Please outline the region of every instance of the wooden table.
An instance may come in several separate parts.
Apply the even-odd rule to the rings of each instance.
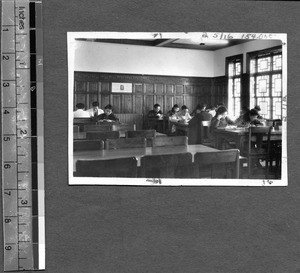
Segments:
[[[237,128],[235,129],[215,129],[214,133],[216,137],[216,147],[219,149],[223,148],[222,147],[222,141],[225,140],[230,141],[234,141],[236,144],[236,148],[242,151],[244,144],[247,139],[248,135],[248,129],[246,128]],[[272,130],[271,132],[271,136],[270,141],[281,141],[282,137],[282,131],[277,130],[277,131]]]
[[[122,158],[131,157],[133,156],[137,158],[138,162],[137,165],[140,166],[142,157],[148,155],[162,155],[171,154],[184,153],[188,152],[192,154],[192,160],[194,163],[194,154],[201,152],[216,152],[220,150],[203,145],[197,144],[199,145],[176,146],[170,147],[160,147],[154,148],[150,147],[144,148],[122,149],[114,150],[108,150],[86,151],[80,151],[74,152],[73,157],[73,167],[76,172],[76,164],[77,160],[102,160]]]
[[[74,131],[73,135],[73,139],[76,140],[82,140],[86,139],[86,132],[80,132],[76,133],[78,132],[75,133]],[[167,137],[167,135],[162,133],[156,132],[156,137]],[[120,137],[125,137],[125,131],[120,131]]]

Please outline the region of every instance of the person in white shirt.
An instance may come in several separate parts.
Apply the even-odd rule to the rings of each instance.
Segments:
[[[176,113],[172,116],[170,117],[170,121],[185,123],[188,123],[192,118],[189,113],[189,110],[187,106],[185,105],[184,104],[181,108],[181,111],[180,111]]]
[[[80,103],[76,104],[76,106],[77,110],[73,112],[73,117],[76,118],[89,118],[90,116],[90,114],[86,111],[84,111],[84,107],[85,107],[83,103]]]
[[[100,102],[96,101],[92,103],[92,108],[88,109],[87,111],[90,115],[90,117],[95,117],[99,116],[99,115],[104,113],[104,111],[103,110],[99,108],[99,103]]]

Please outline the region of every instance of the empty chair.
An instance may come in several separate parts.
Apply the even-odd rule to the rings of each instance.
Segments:
[[[86,133],[86,139],[90,140],[94,140],[98,139],[100,140],[113,139],[119,138],[119,132],[117,131],[111,131],[103,132],[91,131]]]
[[[97,124],[93,124],[91,125],[84,125],[84,130],[85,132],[94,131],[111,131],[111,125],[109,124],[103,124],[99,125]]]
[[[104,148],[104,141],[100,140],[75,140],[73,143],[73,150],[76,151],[94,150],[103,150]]]
[[[76,163],[76,171],[75,176],[84,177],[137,177],[137,159],[134,157],[127,157],[129,158],[124,158],[104,160],[78,160]]]
[[[107,139],[105,142],[105,149],[114,149],[139,148],[146,148],[146,138],[121,138],[117,139]]]
[[[194,157],[194,177],[197,178],[239,178],[239,149],[232,149],[230,150],[223,150],[212,152],[196,153]]]
[[[126,134],[126,138],[132,138],[139,137],[143,137],[147,139],[147,145],[148,147],[152,147],[153,145],[153,140],[156,136],[156,131],[154,130],[138,130],[134,131],[127,131]]]
[[[265,161],[265,178],[268,178],[269,166],[268,161],[269,163],[270,143],[270,137],[271,127],[249,127],[249,132],[247,150],[246,148],[245,155],[247,158],[248,178],[255,176],[254,170],[255,168],[258,173],[261,177],[261,173],[257,169],[261,169],[260,159]]]
[[[191,173],[192,167],[192,153],[177,153],[179,154],[153,155],[145,156],[141,158],[141,177],[154,178],[189,178]]]
[[[185,136],[171,136],[167,137],[158,137],[154,139],[153,143],[153,147],[171,146],[180,146],[182,145],[187,146],[188,144],[188,138]]]
[[[135,131],[136,129],[136,125],[134,124],[115,124],[111,126],[111,130],[114,131]]]

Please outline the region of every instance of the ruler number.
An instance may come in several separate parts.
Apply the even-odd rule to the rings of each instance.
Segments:
[[[10,196],[11,195],[11,191],[6,192],[8,191],[6,191],[3,193]]]
[[[8,110],[4,110],[4,114],[9,114],[10,112]]]
[[[11,165],[9,164],[4,164],[4,168],[7,169],[11,168]]]
[[[3,140],[6,141],[10,141],[11,140],[10,137],[3,137]]]
[[[24,130],[20,129],[20,134],[24,135],[27,134],[27,130]]]
[[[11,246],[5,246],[5,250],[9,251],[13,249],[12,248]]]
[[[6,218],[4,222],[7,223],[11,223],[11,219],[7,218],[7,220]]]
[[[11,85],[7,82],[4,82],[3,85],[3,87],[9,87]]]
[[[28,200],[21,200],[21,204],[24,205],[28,204]]]
[[[9,31],[9,29],[7,28],[3,28],[2,31]]]
[[[3,55],[2,58],[4,60],[9,60],[9,56],[7,55]]]

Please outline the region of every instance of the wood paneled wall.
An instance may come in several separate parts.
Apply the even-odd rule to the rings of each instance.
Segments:
[[[75,80],[74,91],[74,110],[76,104],[80,102],[84,103],[86,108],[90,108],[93,101],[99,101],[102,110],[107,104],[113,105],[114,113],[135,114],[145,114],[152,109],[155,103],[160,104],[164,113],[170,110],[176,102],[179,106],[187,105],[191,111],[195,108],[198,103],[205,102],[208,106],[213,105],[221,101],[227,103],[227,88],[226,77],[209,78],[199,77],[185,77],[163,76],[123,74],[107,73],[75,72],[74,78]],[[132,93],[111,93],[111,82],[128,83],[132,83]]]

